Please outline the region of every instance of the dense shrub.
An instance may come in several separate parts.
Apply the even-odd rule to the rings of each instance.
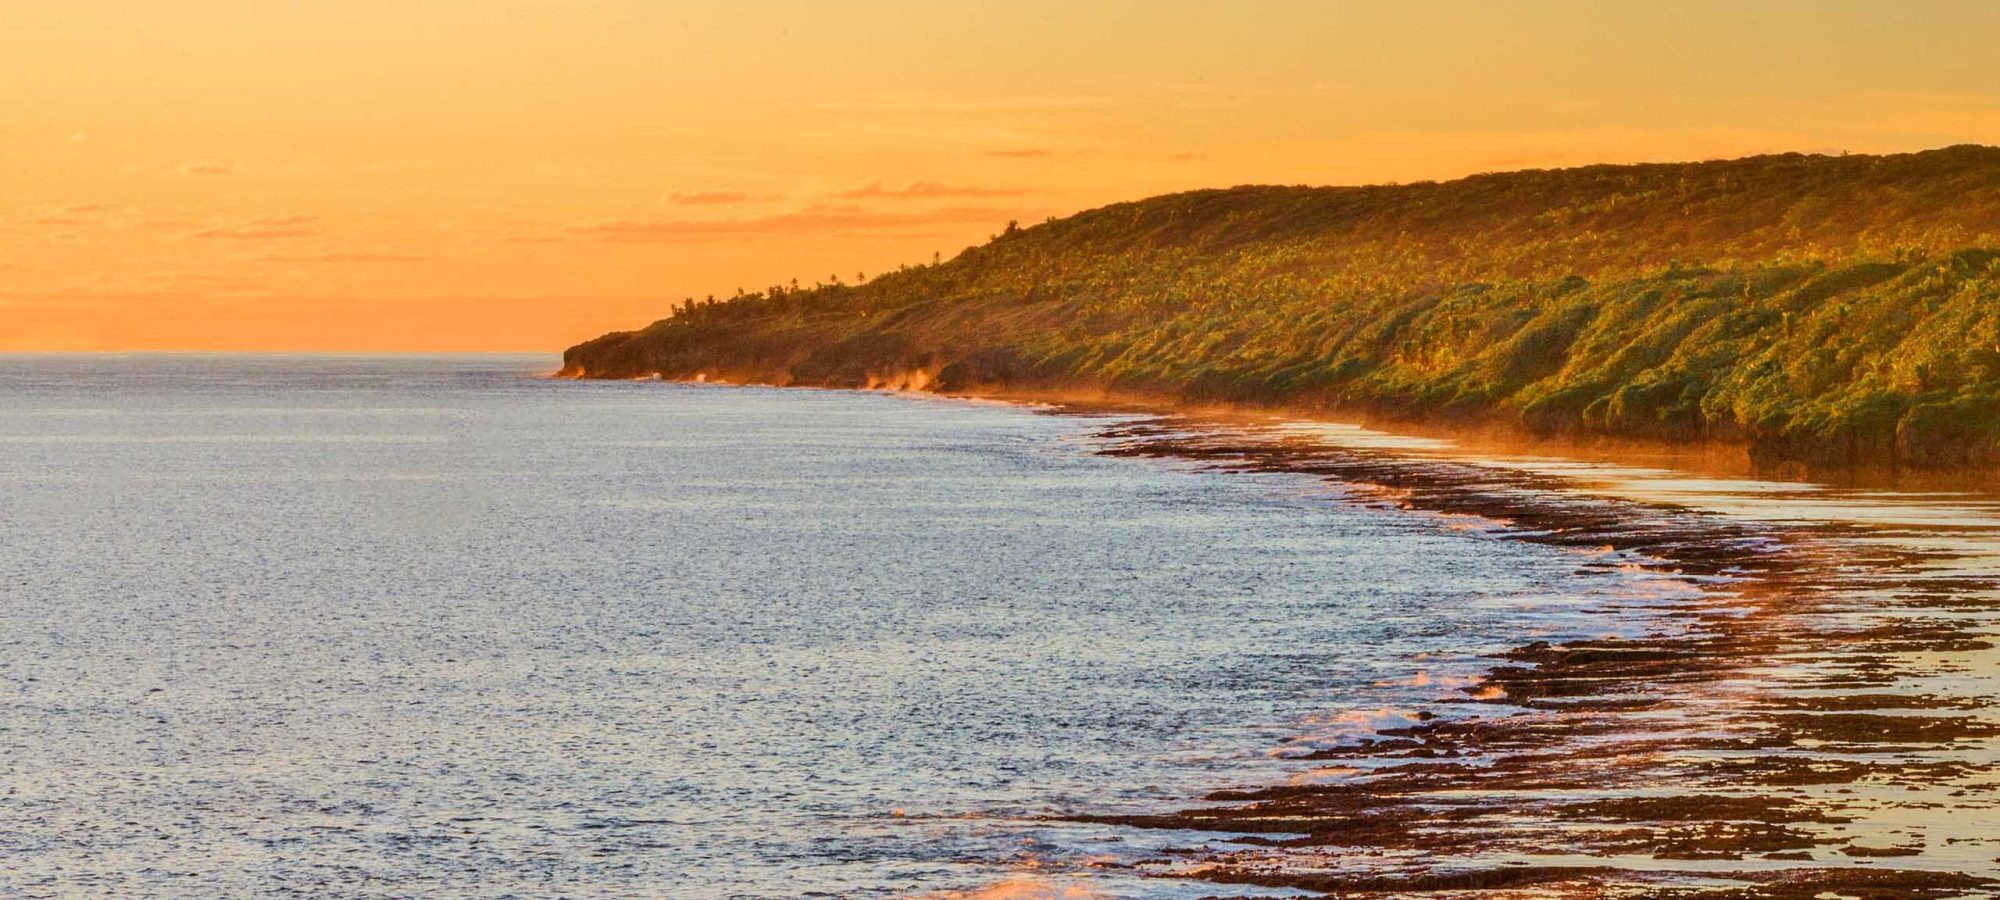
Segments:
[[[942,263],[902,269],[857,286],[779,287],[717,303],[689,303],[666,321],[578,345],[565,358],[570,374],[619,378],[649,374],[851,386],[902,382],[915,369],[934,387],[1100,387],[1193,399],[1510,422],[1538,430],[1755,441],[1763,456],[1938,465],[1988,465],[2000,430],[2000,148],[1958,147],[1898,156],[1774,156],[1693,164],[1610,166],[1476,176],[1452,182],[1352,188],[1252,187],[1192,192],[1117,205],[1009,233]]]

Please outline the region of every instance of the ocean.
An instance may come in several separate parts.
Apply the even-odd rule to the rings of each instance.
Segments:
[[[0,356],[0,894],[12,896],[652,897],[1203,896],[1263,890],[1164,878],[1134,863],[1221,840],[1214,834],[1096,824],[1079,817],[1172,809],[1219,789],[1340,777],[1290,759],[1430,717],[1423,704],[1464,695],[1505,648],[1645,631],[1662,576],[1612,567],[1580,568],[1574,549],[1507,539],[1479,519],[1416,513],[1324,479],[1100,452],[1127,417],[884,393],[547,379],[554,357],[161,356]]]

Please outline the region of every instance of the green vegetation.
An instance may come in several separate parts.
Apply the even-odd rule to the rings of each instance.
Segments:
[[[1966,146],[1897,156],[1768,156],[1708,163],[1595,167],[1485,175],[1444,183],[1343,188],[1255,187],[1199,191],[1106,207],[1004,234],[949,261],[900,270],[861,284],[777,289],[689,306],[643,330],[607,335],[567,351],[566,373],[586,377],[662,376],[838,386],[903,385],[955,391],[1091,388],[1195,401],[1267,405],[1647,438],[1745,441],[1763,458],[1933,467],[2000,464],[2000,148]]]

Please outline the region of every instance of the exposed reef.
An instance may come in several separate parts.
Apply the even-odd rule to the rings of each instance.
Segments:
[[[1303,475],[1332,483],[1354,500],[1417,513],[1472,516],[1495,525],[1490,536],[1574,549],[1583,568],[1641,569],[1691,586],[1654,602],[1646,635],[1528,643],[1493,657],[1483,681],[1442,694],[1411,723],[1292,757],[1298,766],[1333,774],[1306,782],[1221,790],[1183,809],[1143,814],[1077,814],[1079,821],[1215,836],[1141,866],[1162,877],[1313,890],[1354,897],[1473,897],[1504,889],[1536,896],[1773,899],[1824,897],[1923,898],[1990,896],[2000,889],[2000,743],[1993,617],[2000,612],[2000,576],[1991,568],[1997,525],[1977,514],[1919,527],[1812,519],[1773,522],[1593,490],[1577,477],[1326,444],[1286,429],[1166,416],[1104,429],[1099,452],[1194,463],[1217,470]]]

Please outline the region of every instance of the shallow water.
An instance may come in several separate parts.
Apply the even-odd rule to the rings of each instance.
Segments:
[[[1341,773],[1307,786],[1274,783],[1169,811],[1092,817],[1134,827],[1230,834],[1234,843],[1144,864],[1163,875],[1374,896],[1460,896],[1503,888],[1522,896],[1771,900],[1843,897],[1947,898],[2000,896],[2000,504],[1982,479],[1925,478],[1923,489],[1842,487],[1693,475],[1634,460],[1549,458],[1308,422],[1238,417],[1229,423],[1168,416],[1108,428],[1106,452],[1238,473],[1318,478],[1411,515],[1484,523],[1487,535],[1588,553],[1588,566],[1657,573],[1689,590],[1659,595],[1643,634],[1525,644],[1498,655],[1472,695],[1424,705],[1457,713],[1326,749],[1313,761]]]
[[[556,361],[537,358],[0,357],[0,894],[752,897],[917,895],[1004,883],[1128,896],[1201,896],[1227,890],[1117,866],[1218,836],[1060,821],[1065,814],[1152,810],[1221,787],[1342,777],[1287,758],[1409,723],[1423,701],[1461,695],[1496,652],[1522,643],[1638,632],[1690,584],[1667,574],[1580,563],[1578,550],[1503,539],[1479,518],[1399,514],[1324,479],[1100,455],[1120,417],[1047,416],[1015,407],[857,393],[541,380]]]

